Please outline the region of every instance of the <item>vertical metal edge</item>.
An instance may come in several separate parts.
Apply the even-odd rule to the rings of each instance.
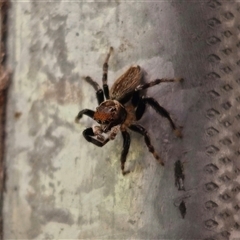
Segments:
[[[205,4],[209,11],[209,15],[206,23],[209,29],[207,41],[210,52],[208,56],[209,66],[209,71],[206,77],[214,83],[208,90],[208,99],[210,99],[206,105],[206,114],[209,119],[209,124],[205,130],[208,137],[208,146],[206,146],[206,150],[209,156],[209,163],[204,166],[203,171],[205,175],[204,187],[207,192],[203,205],[208,213],[203,223],[207,234],[205,239],[238,239],[239,237],[239,176],[239,133],[238,129],[239,117],[239,94],[238,90],[239,86],[239,56],[238,52],[239,46],[239,17],[240,7],[238,1],[226,1],[210,0]]]
[[[0,58],[0,212],[0,239],[3,239],[4,234],[3,231],[3,202],[4,204],[3,197],[5,189],[5,183],[6,175],[5,168],[4,159],[5,133],[5,127],[7,96],[8,89],[9,83],[9,71],[7,70],[5,65],[6,61],[6,46],[5,42],[7,37],[7,21],[9,2],[8,0],[4,0],[0,2]]]

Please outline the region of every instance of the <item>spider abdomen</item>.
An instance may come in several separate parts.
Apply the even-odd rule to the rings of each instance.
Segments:
[[[115,81],[111,89],[110,90],[110,98],[113,99],[120,101],[127,97],[131,94],[140,83],[143,74],[142,71],[143,70],[139,67],[141,66],[132,66],[122,75]]]

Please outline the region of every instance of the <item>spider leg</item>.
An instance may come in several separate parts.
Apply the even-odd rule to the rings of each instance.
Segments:
[[[108,62],[111,54],[113,50],[113,49],[111,46],[110,48],[104,63],[103,66],[103,74],[102,78],[103,88],[104,94],[107,100],[108,98],[109,100],[109,90],[107,82],[108,74]]]
[[[95,90],[96,91],[96,95],[98,102],[99,106],[104,100],[103,90],[100,87],[98,83],[94,81],[91,77],[87,76],[85,79]]]
[[[146,108],[146,104],[141,100],[143,99],[140,99],[139,103],[135,111],[136,121],[137,119],[137,121],[141,119],[144,113]]]
[[[181,78],[177,78],[169,79],[163,78],[161,79],[157,79],[148,83],[139,85],[135,88],[135,91],[140,91],[147,88],[151,87],[164,82],[179,82],[184,80]]]
[[[126,131],[122,131],[123,143],[123,147],[121,155],[121,166],[122,174],[125,175],[129,173],[131,171],[126,171],[125,168],[125,164],[126,160],[130,145],[131,140],[130,137],[129,133]]]
[[[177,128],[169,114],[168,111],[161,106],[159,104],[154,98],[144,98],[143,96],[142,101],[147,104],[148,104],[159,114],[164,117],[168,119],[173,130],[176,136],[181,138],[182,136],[180,129]]]
[[[136,91],[138,92],[134,92],[133,95],[132,100],[132,104],[135,108],[135,114],[137,122],[139,120],[140,120],[145,111],[146,105],[143,100],[142,98],[144,97],[140,96],[140,92]]]
[[[88,117],[93,118],[93,116],[95,112],[92,110],[88,109],[84,109],[80,111],[76,117],[75,120],[76,123],[81,119],[83,115],[87,115]]]
[[[138,124],[133,124],[128,127],[131,129],[131,130],[136,132],[139,133],[144,136],[144,139],[147,146],[149,150],[153,155],[158,162],[162,165],[164,166],[164,163],[156,152],[154,148],[151,144],[151,141],[148,133],[145,128]]]
[[[89,142],[90,142],[99,147],[101,147],[105,145],[109,140],[109,138],[107,138],[103,141],[97,140],[99,139],[92,138],[95,136],[94,132],[92,128],[88,128],[84,130],[82,134],[83,134],[84,138]]]

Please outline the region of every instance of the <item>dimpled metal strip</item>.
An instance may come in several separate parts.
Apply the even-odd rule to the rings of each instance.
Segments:
[[[209,13],[209,18],[205,21],[209,29],[209,35],[207,42],[211,54],[207,57],[209,64],[209,71],[206,77],[207,81],[212,81],[214,87],[209,87],[207,91],[206,117],[210,120],[208,125],[205,129],[209,145],[206,148],[206,154],[209,158],[209,163],[204,166],[205,179],[204,188],[207,193],[204,205],[205,210],[209,212],[209,218],[204,219],[204,225],[207,230],[208,237],[204,240],[227,239],[233,239],[240,236],[240,204],[239,200],[240,184],[240,129],[239,125],[240,121],[240,49],[240,7],[239,3],[232,1],[225,1],[211,0],[206,3]]]

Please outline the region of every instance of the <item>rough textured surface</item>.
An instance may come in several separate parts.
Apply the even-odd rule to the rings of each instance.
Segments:
[[[239,173],[237,161],[239,157],[236,130],[239,117],[237,114],[239,98],[235,90],[239,85],[239,5],[233,1],[225,2],[211,0],[195,2],[156,2],[144,3],[128,2],[70,3],[14,2],[10,14],[9,63],[14,70],[13,83],[11,87],[8,105],[7,171],[8,177],[4,208],[5,216],[5,239],[97,239],[210,239],[231,238],[237,235],[240,223],[236,214],[240,208],[237,200]],[[109,85],[132,64],[138,64],[146,70],[145,80],[149,81],[158,77],[185,77],[184,84],[163,84],[148,90],[148,95],[154,97],[169,110],[178,124],[184,127],[182,140],[176,138],[172,132],[167,121],[159,117],[151,108],[140,122],[148,129],[156,149],[166,162],[165,168],[158,165],[147,149],[142,138],[133,132],[127,167],[134,171],[125,177],[121,175],[119,159],[122,143],[120,136],[114,141],[109,143],[103,148],[99,148],[86,142],[80,133],[94,122],[85,116],[79,125],[74,124],[74,119],[79,110],[85,108],[95,109],[97,105],[94,90],[80,77],[89,75],[101,84],[102,65],[109,46],[115,47],[109,63]],[[184,184],[185,191],[179,191],[175,184],[174,167],[178,160],[183,161],[183,168],[179,178]]]

